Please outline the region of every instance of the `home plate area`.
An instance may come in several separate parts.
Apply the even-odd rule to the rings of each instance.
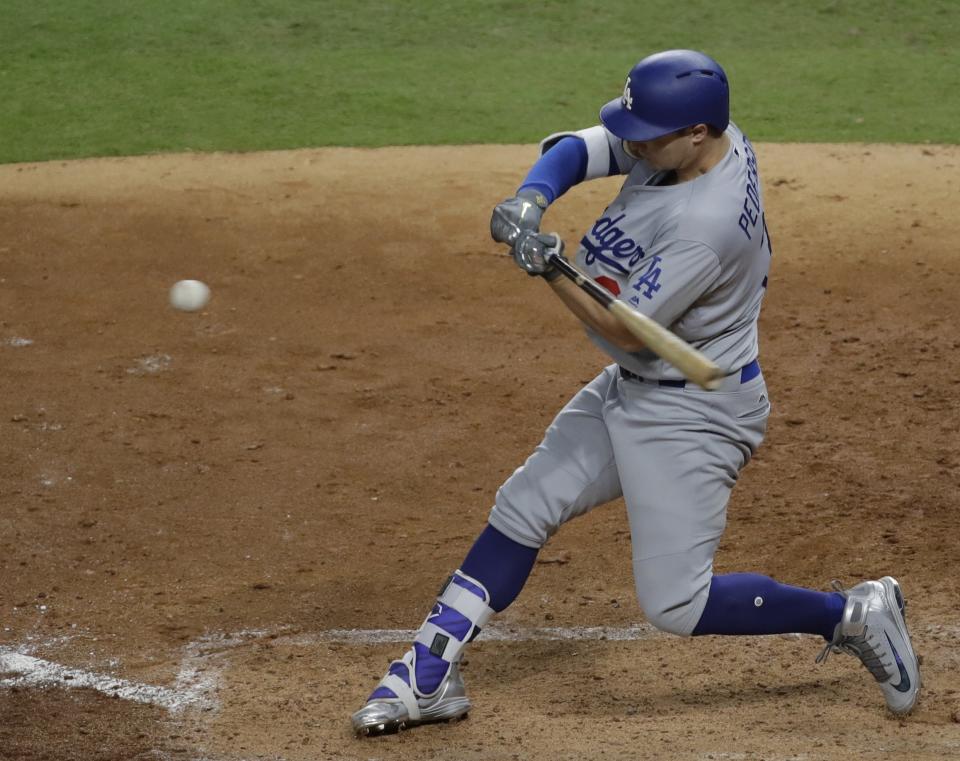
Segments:
[[[558,410],[607,363],[547,286],[519,271],[489,236],[490,210],[514,191],[537,146],[443,146],[174,155],[0,166],[0,359],[5,381],[0,410],[0,761],[432,761],[637,761],[941,761],[960,757],[957,495],[960,484],[960,430],[956,400],[960,367],[960,216],[956,212],[958,146],[758,144],[773,255],[760,325],[760,361],[772,405],[765,442],[735,484],[714,571],[763,573],[787,584],[822,590],[890,574],[901,582],[925,683],[920,703],[907,719],[892,718],[871,675],[851,656],[813,663],[823,644],[814,637],[676,638],[650,629],[635,598],[629,525],[620,500],[564,525],[544,548],[522,593],[466,651],[462,672],[472,707],[467,721],[419,727],[388,737],[355,739],[349,720],[413,637],[443,579],[456,569],[484,526],[497,489],[534,449]],[[577,187],[549,208],[547,224],[573,247],[619,189],[618,177]],[[167,298],[171,284],[202,279],[211,296],[196,312],[174,309]]]

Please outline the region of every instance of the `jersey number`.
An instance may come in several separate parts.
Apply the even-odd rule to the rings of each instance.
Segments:
[[[772,243],[767,226],[765,218],[765,214],[761,215],[763,231],[763,236],[761,240],[761,247],[765,239],[767,246],[769,255],[773,256],[772,255]]]
[[[659,265],[662,260],[659,256],[654,256],[650,263],[650,266],[640,279],[632,287],[647,299],[652,299],[654,294],[662,288],[658,281],[660,277],[662,269]]]

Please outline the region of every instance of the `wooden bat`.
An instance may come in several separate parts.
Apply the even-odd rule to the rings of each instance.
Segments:
[[[708,391],[718,387],[721,379],[725,374],[715,363],[671,332],[647,316],[632,309],[625,303],[617,299],[602,286],[565,259],[551,251],[547,258],[558,270],[619,319],[627,329],[643,342],[645,346],[682,372],[685,377]]]

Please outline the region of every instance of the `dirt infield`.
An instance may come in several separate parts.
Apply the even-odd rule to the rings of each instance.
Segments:
[[[922,704],[909,720],[892,719],[868,673],[850,657],[815,666],[815,638],[676,639],[646,628],[633,595],[625,511],[615,503],[565,527],[545,549],[523,596],[470,651],[463,671],[474,705],[470,720],[361,742],[347,724],[407,635],[422,620],[440,580],[454,568],[483,524],[496,487],[525,458],[563,402],[605,362],[545,286],[518,272],[487,237],[488,209],[514,187],[535,154],[532,146],[315,151],[237,156],[191,156],[0,166],[0,759],[276,760],[351,759],[603,759],[817,761],[960,758],[960,537],[956,497],[960,479],[960,366],[959,147],[760,145],[774,260],[762,322],[761,360],[774,405],[767,440],[735,489],[716,569],[767,572],[782,581],[816,587],[892,573],[902,582],[926,683]],[[613,179],[578,188],[549,212],[547,226],[575,242],[617,186]],[[214,298],[201,314],[176,313],[165,303],[168,286],[186,276],[208,281]]]

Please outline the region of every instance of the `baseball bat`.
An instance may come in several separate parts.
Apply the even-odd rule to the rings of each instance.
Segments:
[[[718,366],[701,353],[655,321],[643,314],[632,309],[625,303],[617,299],[606,289],[561,256],[551,253],[549,259],[558,270],[619,319],[624,326],[650,349],[683,373],[685,377],[708,391],[718,387],[721,379],[725,374]]]

